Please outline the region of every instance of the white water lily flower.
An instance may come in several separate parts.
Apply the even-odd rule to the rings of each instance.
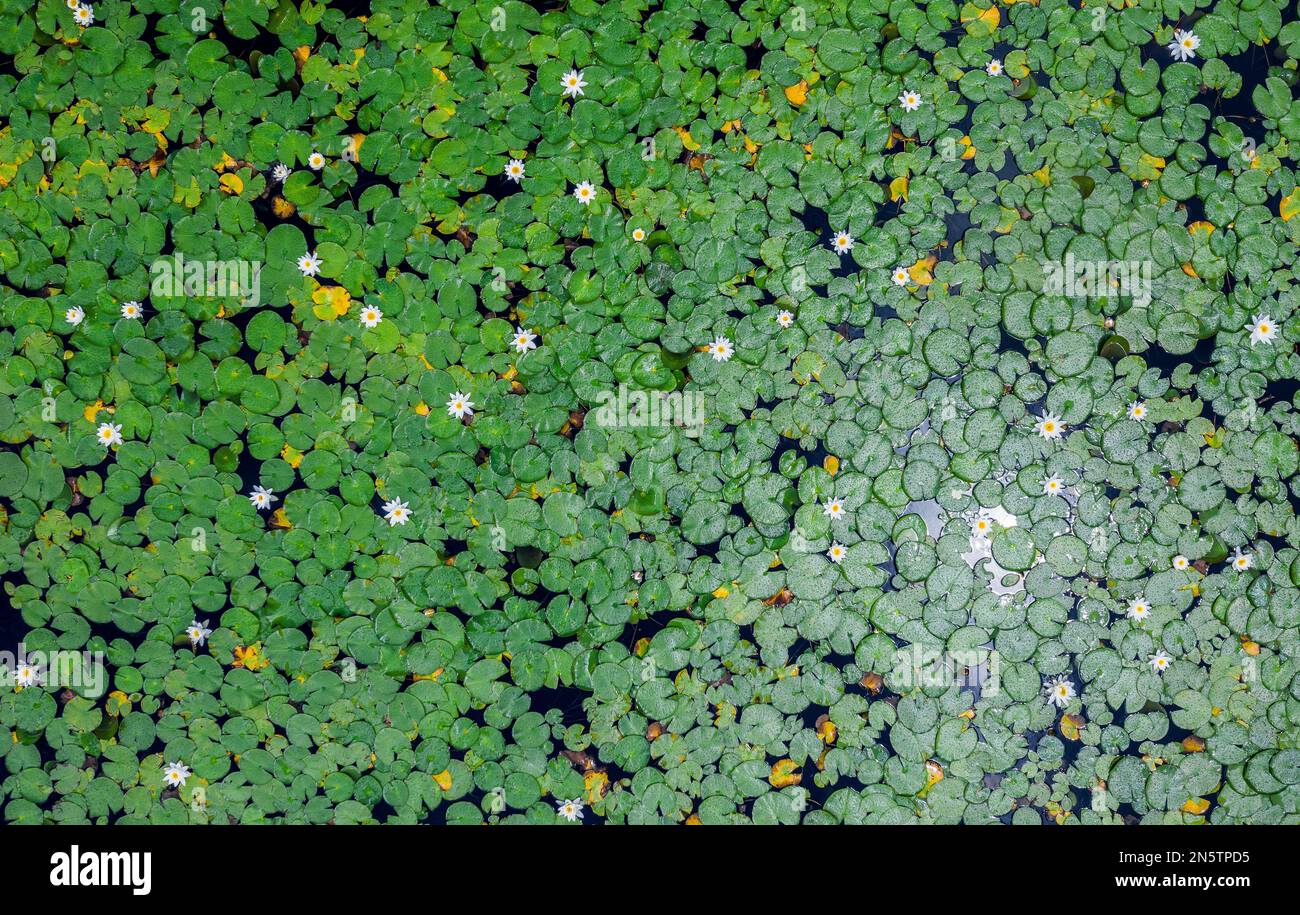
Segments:
[[[94,21],[93,6],[88,4],[82,5],[79,4],[73,11],[74,21],[83,28],[90,26]]]
[[[291,170],[285,165],[281,163],[276,163],[271,170],[272,178],[276,181],[282,183],[290,176]]]
[[[1148,656],[1148,660],[1154,672],[1159,673],[1165,672],[1171,664],[1172,658],[1162,649],[1153,654]]]
[[[123,318],[132,320],[139,319],[142,314],[142,307],[140,303],[136,301],[128,301],[121,306],[120,313]]]
[[[1185,571],[1190,568],[1190,562],[1186,556],[1180,554],[1174,556],[1172,559],[1172,568],[1179,571]]]
[[[632,230],[631,236],[634,241],[641,242],[645,240],[646,236],[646,231],[640,227]]]
[[[186,630],[186,634],[190,640],[193,646],[202,646],[210,635],[212,631],[208,626],[208,620],[201,622],[194,620]]]
[[[505,176],[516,183],[520,183],[525,174],[525,165],[523,161],[518,159],[510,159],[505,169]]]
[[[1278,333],[1278,327],[1268,314],[1256,314],[1251,323],[1245,327],[1250,331],[1250,341],[1253,348],[1259,342],[1271,343]]]
[[[1059,708],[1064,708],[1076,694],[1074,687],[1068,676],[1063,675],[1047,681],[1043,690],[1047,700]]]
[[[836,564],[840,564],[843,560],[846,554],[846,550],[844,546],[837,542],[833,541],[829,549],[826,554],[830,561]]]
[[[986,515],[981,514],[972,521],[972,534],[974,538],[981,541],[987,538],[992,532],[994,521]]]
[[[321,261],[313,250],[304,254],[297,261],[297,267],[304,276],[314,277],[318,274],[321,266]]]
[[[1135,621],[1140,622],[1146,619],[1151,613],[1151,608],[1149,603],[1142,597],[1137,597],[1130,602],[1126,610],[1126,616]]]
[[[854,240],[850,233],[846,231],[837,232],[832,243],[833,250],[838,254],[844,254],[850,252],[854,246]]]
[[[521,326],[517,326],[514,338],[513,343],[518,353],[522,354],[530,350],[536,349],[538,345],[536,342],[537,334],[528,330]]]
[[[910,90],[906,90],[899,96],[898,100],[903,109],[909,112],[916,111],[921,105],[923,100],[919,93]]]
[[[708,350],[716,362],[725,362],[730,360],[734,354],[734,347],[729,338],[720,335],[709,345]]]
[[[986,72],[991,76],[999,76],[1003,71],[1003,65],[1000,59],[992,59],[986,67]]]
[[[1253,566],[1253,556],[1249,553],[1243,553],[1240,548],[1235,548],[1232,560],[1232,567],[1238,571],[1245,571],[1249,569]]]
[[[96,435],[98,443],[107,448],[116,445],[122,444],[123,440],[121,433],[122,426],[119,424],[113,424],[105,422],[100,424],[97,429]]]
[[[794,322],[794,316],[789,310],[782,310],[777,313],[776,320],[779,326],[783,328],[788,328],[792,326]]]
[[[279,498],[274,495],[273,491],[263,486],[256,485],[248,496],[250,502],[256,509],[260,511],[268,509]]]
[[[366,306],[362,308],[359,317],[360,323],[370,330],[377,326],[382,322],[383,316],[382,310],[374,306]]]
[[[1166,46],[1172,57],[1179,61],[1186,61],[1195,57],[1200,44],[1200,38],[1190,30],[1181,30],[1175,30],[1172,42]]]
[[[317,151],[313,151],[308,157],[307,161],[308,167],[314,171],[318,171],[322,169],[326,163],[325,157]]]
[[[1145,419],[1147,411],[1145,403],[1141,400],[1137,400],[1130,404],[1127,409],[1127,416],[1131,419],[1140,421]]]
[[[556,800],[558,815],[570,822],[576,822],[582,820],[584,815],[584,802],[579,798],[567,800]]]
[[[169,787],[176,788],[183,787],[188,779],[192,774],[191,770],[184,764],[176,762],[168,762],[164,770],[163,775],[164,780]]]
[[[833,520],[839,520],[845,516],[845,510],[843,501],[837,498],[829,500],[824,504],[823,509],[824,514]]]
[[[1035,430],[1042,438],[1052,440],[1060,438],[1067,425],[1059,417],[1047,411],[1038,421],[1035,425]]]
[[[85,313],[83,309],[77,305],[66,310],[65,315],[65,319],[70,325],[77,326],[85,319]]]
[[[17,664],[13,676],[16,685],[20,687],[27,687],[39,685],[41,678],[40,665],[34,665],[24,660]]]
[[[462,419],[468,416],[472,417],[474,414],[474,403],[470,400],[468,395],[460,392],[454,392],[450,398],[446,405],[448,414],[458,419]]]
[[[575,186],[573,193],[576,199],[584,205],[590,205],[594,199],[596,194],[594,186],[590,182],[584,181]]]
[[[909,274],[905,267],[900,266],[895,268],[892,274],[892,279],[895,284],[899,286],[903,286],[907,284],[909,280]]]
[[[562,80],[563,96],[576,98],[584,94],[583,90],[587,84],[583,78],[582,71],[574,69],[563,75]]]
[[[1057,495],[1062,493],[1064,488],[1063,482],[1057,475],[1053,475],[1044,479],[1043,486],[1043,493],[1049,495]]]
[[[403,525],[409,521],[412,515],[409,504],[395,498],[384,503],[382,507],[385,519],[389,522],[390,526]]]

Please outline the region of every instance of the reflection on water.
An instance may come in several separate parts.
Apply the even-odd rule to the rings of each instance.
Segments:
[[[924,501],[910,502],[906,507],[906,513],[912,513],[921,517],[925,522],[928,536],[936,541],[943,533],[947,514],[936,500],[925,500]]]
[[[989,537],[971,537],[970,550],[960,555],[970,568],[978,573],[981,569],[989,575],[989,590],[1000,596],[1014,595],[1025,591],[1024,576],[1001,567],[992,557]],[[919,516],[925,521],[928,537],[937,540],[946,533],[947,522],[953,517],[935,500],[909,502],[905,511]],[[983,517],[1003,528],[1018,527],[1018,518],[999,505],[972,513],[970,518]]]

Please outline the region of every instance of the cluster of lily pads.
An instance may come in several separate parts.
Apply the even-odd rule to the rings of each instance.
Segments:
[[[7,4],[0,76],[0,637],[5,822],[1274,823],[1300,820],[1300,452],[1297,254],[1300,20],[1277,0],[973,0],[526,5],[512,0],[375,0],[343,9],[310,0],[46,0]]]

